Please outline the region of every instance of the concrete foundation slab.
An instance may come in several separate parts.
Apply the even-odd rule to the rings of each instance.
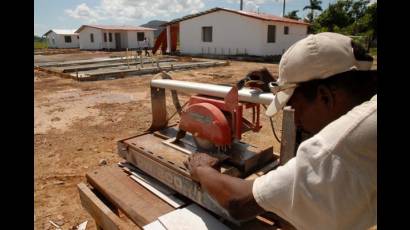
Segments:
[[[167,71],[187,69],[198,68],[204,68],[209,67],[229,65],[229,62],[225,61],[204,61],[202,62],[187,63],[177,64],[165,63],[161,63],[159,68],[157,67],[132,68],[126,66],[120,66],[113,68],[105,68],[93,70],[85,72],[72,73],[71,76],[75,79],[82,81],[89,81],[94,80],[115,78],[119,78],[123,77],[127,75],[132,75],[153,74],[158,73],[162,71]]]

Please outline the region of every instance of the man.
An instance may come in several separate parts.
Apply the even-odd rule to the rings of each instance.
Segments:
[[[377,207],[377,84],[376,71],[371,71],[372,59],[348,37],[334,33],[322,33],[314,35],[310,35],[291,46],[282,57],[279,66],[279,77],[277,81],[270,83],[270,87],[275,96],[265,113],[271,117],[287,105],[295,108],[295,123],[298,129],[313,136],[301,143],[295,157],[282,166],[252,181],[244,180],[219,173],[217,160],[205,154],[194,154],[186,163],[192,178],[229,212],[232,217],[239,219],[248,219],[267,211],[275,213],[288,221],[298,229],[365,229],[376,225]]]
[[[149,54],[148,50],[150,45],[149,42],[145,36],[143,42],[143,47],[145,52],[145,56],[149,56]]]

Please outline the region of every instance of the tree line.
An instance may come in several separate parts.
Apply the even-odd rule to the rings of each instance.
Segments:
[[[336,32],[351,36],[358,36],[367,38],[368,47],[372,42],[377,41],[377,2],[370,4],[370,0],[338,0],[334,3],[329,4],[328,8],[324,9],[322,7],[322,1],[318,0],[309,0],[309,4],[304,7],[303,11],[307,10],[308,12],[307,16],[303,19],[306,22],[310,23],[309,29],[309,33],[330,32]],[[297,14],[300,10],[294,10],[286,14],[285,17],[297,20],[301,19]]]

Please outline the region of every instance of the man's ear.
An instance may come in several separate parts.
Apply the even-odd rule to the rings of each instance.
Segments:
[[[330,110],[334,108],[335,104],[335,100],[334,95],[330,88],[327,86],[322,84],[317,87],[317,98],[319,101],[321,103],[327,108]]]

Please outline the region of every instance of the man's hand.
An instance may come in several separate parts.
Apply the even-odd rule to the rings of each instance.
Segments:
[[[253,181],[234,177],[220,173],[220,161],[216,158],[204,153],[195,153],[190,156],[186,162],[184,162],[185,166],[189,169],[192,179],[200,183],[202,189],[214,198],[222,207],[226,209],[233,218],[240,220],[247,220],[254,217],[259,214],[265,212],[257,203],[254,198],[252,193]]]
[[[216,158],[204,153],[195,153],[190,156],[189,155],[188,161],[185,161],[184,164],[188,169],[193,180],[199,182],[199,180],[198,169],[202,167],[210,167],[215,169],[220,172],[220,161]]]

